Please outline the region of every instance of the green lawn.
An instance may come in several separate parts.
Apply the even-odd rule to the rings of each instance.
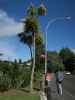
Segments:
[[[29,94],[31,93],[24,93],[26,92],[11,90],[13,91],[9,91],[5,93],[1,93],[0,96],[0,100],[40,100],[39,94],[37,93]]]
[[[0,100],[40,100],[39,96],[35,96],[31,95],[33,96],[0,96]]]

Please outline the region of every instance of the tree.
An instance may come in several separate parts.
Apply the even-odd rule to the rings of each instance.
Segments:
[[[56,52],[54,52],[48,51],[48,62],[47,60],[48,64],[47,66],[48,70],[51,70],[52,72],[56,72],[55,71],[60,69],[64,69],[64,66],[62,61],[58,53]]]
[[[41,13],[38,13],[38,14],[34,12],[32,13],[30,12],[37,10],[36,9],[37,8],[33,7],[33,5],[31,5],[33,9],[35,9],[35,10],[34,10],[30,9],[29,11],[30,13],[29,14],[31,18],[30,25],[29,23],[28,29],[29,27],[28,31],[31,31],[34,39],[33,43],[34,41],[34,51],[35,49],[34,53],[36,50],[36,46],[35,48],[36,42],[38,45],[37,39],[40,43],[41,38],[39,39],[38,35],[39,31],[39,26],[38,22],[40,22],[36,19],[38,19],[37,16],[41,15],[41,16],[45,14],[46,12],[44,10],[45,7],[43,6],[42,8],[40,5],[40,10],[38,7],[37,11],[38,9]],[[31,80],[31,92],[33,88],[33,86],[34,74],[35,66],[32,67]],[[30,6],[30,8],[31,8],[31,7]],[[42,13],[42,12],[43,12],[44,13]],[[39,34],[39,36],[40,36],[40,35]],[[37,38],[38,37],[38,40]],[[35,54],[36,56],[36,53]],[[36,60],[36,57],[35,58]]]
[[[19,60],[19,64],[22,64],[22,60],[20,58]]]
[[[21,32],[23,33],[19,33],[18,35],[20,39],[21,42],[25,44],[27,44],[27,46],[28,46],[30,50],[31,58],[32,60],[32,48],[31,50],[32,46],[32,36],[27,36],[29,35],[25,34],[25,32]]]
[[[75,71],[75,54],[68,48],[62,48],[59,53],[59,54],[61,57],[63,61],[64,67],[65,65],[65,70],[67,70],[71,72],[73,72],[74,69]]]
[[[35,8],[33,4],[32,4],[28,7],[27,12],[27,16],[24,22],[24,32],[21,33],[17,36],[19,36],[21,41],[25,44],[25,43],[29,46],[31,54],[31,61],[33,59],[32,54],[31,46],[32,47],[33,45],[34,49],[34,53],[36,49],[35,47],[36,43],[37,43],[37,44],[41,42],[41,39],[39,34],[38,36],[39,31],[39,25],[38,16],[42,16],[45,15],[46,11],[46,9],[42,3],[42,6],[41,4],[39,8]],[[35,67],[33,64],[31,75],[31,80],[30,84],[31,92],[33,90],[33,86],[34,74]],[[38,40],[37,38],[38,37]]]
[[[42,35],[42,33],[38,33],[37,37],[36,35],[36,41],[35,39],[36,45],[36,49],[35,47],[36,54],[35,52],[36,58],[35,56],[36,62],[36,66],[35,70],[37,71],[38,69],[39,71],[43,70],[44,64],[45,59],[42,59],[41,56],[45,51],[43,40]],[[38,62],[37,63],[37,61],[38,61]]]

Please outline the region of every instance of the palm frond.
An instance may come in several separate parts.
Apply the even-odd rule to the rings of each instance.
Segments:
[[[30,34],[30,36],[26,34],[23,32],[21,33],[19,33],[18,36],[19,37],[21,42],[26,43],[31,45],[32,43],[32,36]]]

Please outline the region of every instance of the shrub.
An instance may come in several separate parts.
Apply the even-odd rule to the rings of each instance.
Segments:
[[[9,77],[8,79],[8,75],[4,74],[1,72],[0,73],[0,91],[3,92],[9,89],[10,87],[11,81]]]

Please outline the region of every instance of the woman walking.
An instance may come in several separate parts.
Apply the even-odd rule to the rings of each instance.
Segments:
[[[47,98],[47,100],[51,100],[51,87],[52,75],[51,71],[47,71],[47,72],[45,76],[45,91]]]
[[[62,83],[64,78],[64,74],[62,69],[59,70],[55,72],[56,80],[57,90],[59,95],[62,95]]]

